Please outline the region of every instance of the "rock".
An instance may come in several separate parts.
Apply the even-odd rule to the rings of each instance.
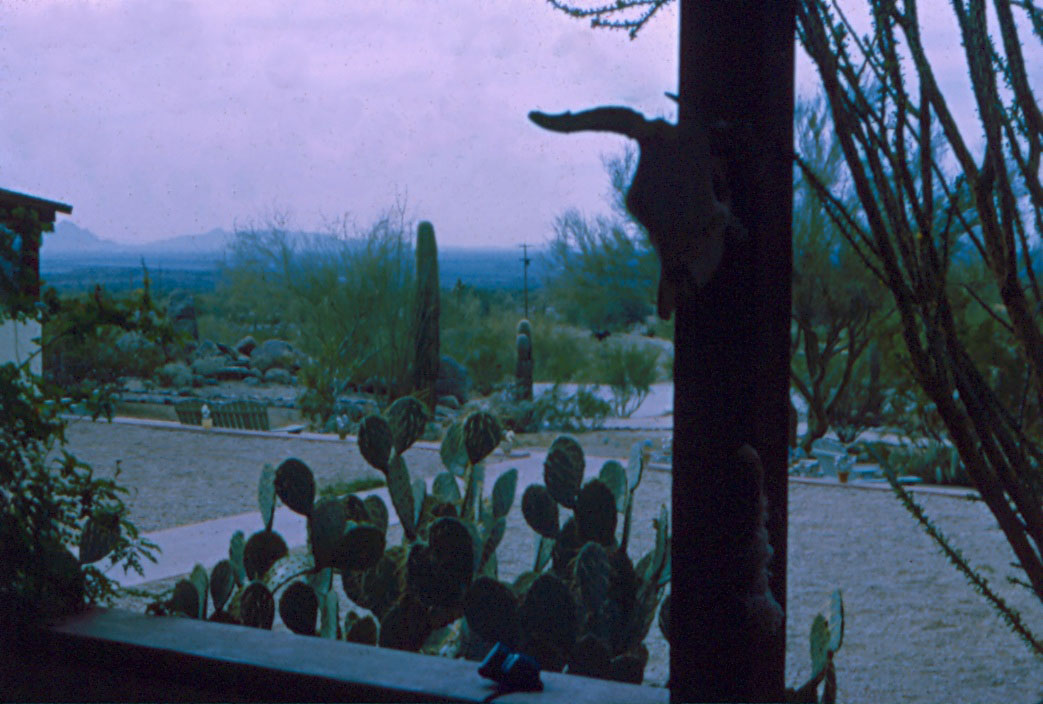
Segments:
[[[257,343],[255,339],[252,335],[247,335],[241,339],[235,344],[234,348],[237,353],[244,356],[249,357],[257,346]]]
[[[167,313],[176,332],[187,334],[191,340],[198,340],[198,328],[196,311],[193,295],[185,291],[175,291],[170,295],[167,305]]]
[[[204,339],[195,348],[193,352],[193,356],[198,359],[220,357],[222,353],[218,345],[214,342],[208,339]]]
[[[251,365],[263,373],[274,367],[277,367],[291,371],[295,371],[299,367],[298,356],[291,344],[283,340],[272,339],[267,340],[256,347],[251,354]]]
[[[167,387],[174,387],[181,388],[192,385],[193,376],[192,371],[187,365],[179,362],[171,362],[160,367],[156,373],[156,378],[160,385]]]
[[[256,376],[249,376],[242,381],[248,385],[253,386],[257,385],[261,383],[261,379]]]
[[[440,359],[438,376],[435,387],[436,397],[451,396],[461,403],[466,402],[471,383],[467,369],[449,356],[443,355]]]
[[[221,357],[203,357],[192,360],[191,368],[194,373],[200,376],[211,378],[215,378],[218,373],[227,367],[227,360]]]
[[[293,375],[285,369],[278,367],[273,367],[264,372],[263,378],[266,383],[286,385],[292,385],[294,381]]]
[[[452,410],[459,410],[461,406],[460,401],[454,396],[449,395],[438,398],[437,405],[446,407]]]

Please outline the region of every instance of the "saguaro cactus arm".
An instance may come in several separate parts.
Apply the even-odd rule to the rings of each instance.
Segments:
[[[640,155],[636,171],[626,197],[627,208],[646,229],[662,265],[657,304],[658,314],[666,320],[676,307],[676,297],[708,283],[720,264],[729,234],[735,241],[744,238],[745,230],[730,211],[722,161],[712,153],[707,130],[700,130],[696,149],[679,150],[678,127],[661,119],[649,120],[640,113],[627,107],[605,106],[575,113],[569,112],[552,115],[534,111],[529,113],[530,120],[546,129],[559,132],[600,131],[624,135],[638,142]]]

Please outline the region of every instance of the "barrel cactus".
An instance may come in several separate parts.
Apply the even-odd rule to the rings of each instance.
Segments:
[[[440,295],[437,248],[434,229],[431,223],[424,221],[419,224],[416,243],[416,289],[414,327],[415,350],[413,368],[413,385],[418,395],[433,412],[437,402],[435,387],[438,374],[440,354],[439,326],[440,308]]]

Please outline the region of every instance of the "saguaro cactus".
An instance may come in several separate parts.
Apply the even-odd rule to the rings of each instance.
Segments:
[[[431,222],[423,221],[418,226],[416,246],[416,290],[414,327],[415,345],[415,354],[413,372],[413,383],[419,397],[423,399],[432,411],[437,403],[435,387],[438,374],[440,349],[439,330],[440,299],[437,249],[434,230]]]
[[[531,400],[533,396],[533,370],[534,364],[532,356],[531,327],[528,320],[524,319],[518,322],[517,331],[516,345],[517,353],[515,396],[517,400]]]

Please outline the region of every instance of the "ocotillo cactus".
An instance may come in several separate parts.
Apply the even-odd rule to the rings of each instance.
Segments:
[[[515,396],[517,400],[531,400],[533,396],[533,367],[531,333],[531,327],[528,320],[523,319],[518,323],[517,330],[516,346],[517,352],[516,377]]]
[[[438,258],[434,230],[431,223],[424,221],[418,227],[416,246],[416,293],[414,326],[415,354],[413,370],[413,383],[418,396],[426,402],[429,408],[433,411],[437,402],[435,391],[439,365],[439,316],[440,312]]]

